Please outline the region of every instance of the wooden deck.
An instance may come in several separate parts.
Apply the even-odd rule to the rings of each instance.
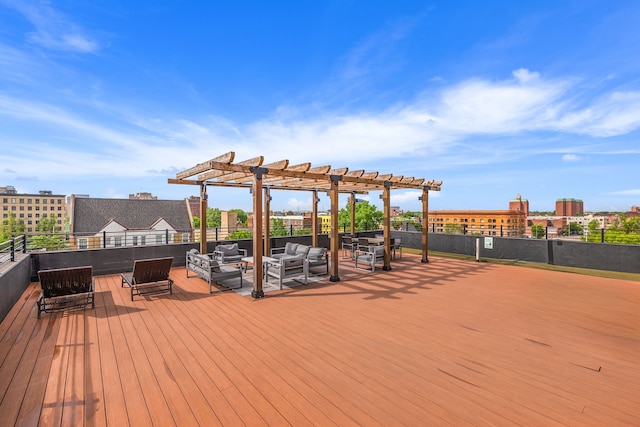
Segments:
[[[324,281],[271,293],[259,301],[230,292],[210,295],[207,283],[196,277],[186,278],[184,268],[173,268],[174,294],[131,299],[116,275],[96,277],[96,308],[36,317],[37,283],[33,283],[0,326],[0,424],[5,425],[109,425],[113,426],[178,425],[237,425],[406,426],[431,425],[640,425],[640,283],[508,266],[435,258],[423,265],[416,256],[406,255],[388,272],[367,273],[341,266],[339,283]]]

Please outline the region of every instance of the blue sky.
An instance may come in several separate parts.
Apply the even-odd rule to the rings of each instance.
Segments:
[[[236,161],[263,155],[266,163],[288,158],[292,164],[304,162],[444,181],[441,193],[431,192],[430,209],[507,209],[509,200],[519,194],[528,199],[532,210],[554,210],[556,198],[582,198],[586,210],[624,211],[640,203],[640,8],[640,1],[293,1],[64,1],[0,0],[0,186],[11,185],[24,194],[50,189],[56,194],[88,194],[94,197],[128,197],[128,193],[150,192],[162,199],[177,199],[199,194],[196,187],[167,184],[176,173],[228,151],[236,151]],[[247,190],[210,188],[210,207],[252,209]],[[272,209],[309,210],[311,197],[299,192],[273,192]],[[391,203],[407,210],[419,210],[418,192],[393,190]],[[379,195],[372,193],[369,199],[380,207]],[[319,207],[330,207],[324,195]]]

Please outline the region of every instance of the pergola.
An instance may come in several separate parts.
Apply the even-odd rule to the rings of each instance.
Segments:
[[[418,189],[422,191],[422,262],[428,262],[428,190],[439,191],[443,181],[438,181],[358,170],[350,171],[346,168],[332,168],[328,165],[313,167],[310,162],[290,166],[287,159],[265,165],[263,156],[234,163],[235,152],[229,152],[222,155],[178,173],[175,179],[168,179],[169,184],[199,185],[200,189],[201,212],[207,212],[207,186],[250,188],[253,198],[254,231],[253,236],[253,287],[252,298],[264,298],[264,292],[262,287],[263,269],[262,256],[270,252],[270,223],[269,218],[271,197],[270,190],[308,191],[312,193],[312,246],[318,246],[317,206],[318,202],[318,192],[325,192],[330,196],[331,210],[330,260],[330,281],[339,281],[338,269],[339,237],[338,230],[339,193],[351,193],[351,234],[355,236],[355,212],[356,194],[365,194],[371,191],[382,191],[381,197],[383,201],[384,270],[390,270],[391,251],[390,196],[391,189]],[[206,220],[200,222],[201,233],[200,252],[207,253],[206,228]],[[263,223],[263,211],[267,215]]]

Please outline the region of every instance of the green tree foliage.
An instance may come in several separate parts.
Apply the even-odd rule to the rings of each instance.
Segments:
[[[252,231],[246,230],[238,230],[234,232],[229,234],[225,239],[226,240],[235,240],[253,238],[253,234]]]
[[[531,226],[531,233],[532,237],[539,239],[545,236],[545,229],[542,225],[536,224],[535,224]]]
[[[583,232],[583,227],[579,224],[575,222],[570,222],[569,225],[569,231],[570,235],[575,235],[582,234]]]
[[[356,226],[355,228],[357,231],[378,229],[380,226],[384,218],[384,212],[377,210],[376,206],[371,204],[367,201],[363,201],[355,204],[355,218]],[[351,202],[346,207],[340,210],[338,214],[338,221],[341,227],[346,226],[347,230],[350,228],[351,220]]]
[[[605,242],[607,243],[640,245],[640,217],[628,218],[624,216],[621,216],[605,231]]]
[[[207,228],[209,228],[220,227],[221,223],[221,212],[219,208],[208,208],[207,211],[207,218],[206,216],[207,224]]]
[[[64,249],[67,245],[67,243],[64,235],[60,234],[43,234],[31,236],[29,240],[29,249],[44,249],[48,251],[53,250],[57,250]]]
[[[312,229],[310,228],[299,228],[301,229],[294,230],[294,235],[310,235],[312,231]]]
[[[447,223],[444,228],[444,233],[449,234],[461,234],[463,233],[463,229],[462,225],[458,224]]]
[[[12,238],[22,235],[25,231],[25,225],[23,220],[18,220],[12,212],[9,212],[7,219],[3,220],[2,224],[0,226],[0,242],[8,241]]]
[[[55,214],[51,214],[47,217],[45,216],[41,218],[36,226],[36,231],[45,234],[51,234],[56,233],[61,231],[61,227],[56,224],[56,218]]]
[[[242,225],[246,227],[247,226],[248,216],[246,212],[241,209],[235,208],[237,209],[230,209],[229,212],[235,212],[237,215],[237,219]]]
[[[287,228],[284,224],[282,218],[272,218],[271,221],[270,236],[275,237],[283,236],[287,236],[289,234]]]
[[[594,219],[588,223],[586,236],[582,239],[590,242],[601,242],[601,234],[600,225],[599,221]]]
[[[199,229],[200,227],[200,218],[196,216],[194,216],[193,219],[194,224],[194,228]]]

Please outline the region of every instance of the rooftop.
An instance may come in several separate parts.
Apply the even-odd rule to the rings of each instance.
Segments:
[[[96,309],[36,316],[35,301],[40,291],[34,282],[0,325],[0,417],[6,425],[107,425],[413,425],[435,424],[640,425],[640,287],[636,282],[433,257],[427,265],[414,255],[406,254],[389,271],[372,273],[357,271],[342,263],[340,282],[321,281],[269,293],[260,301],[231,292],[209,295],[207,283],[196,277],[186,278],[185,268],[173,268],[174,294],[139,297],[131,303],[128,289],[121,288],[119,275],[96,276]]]

